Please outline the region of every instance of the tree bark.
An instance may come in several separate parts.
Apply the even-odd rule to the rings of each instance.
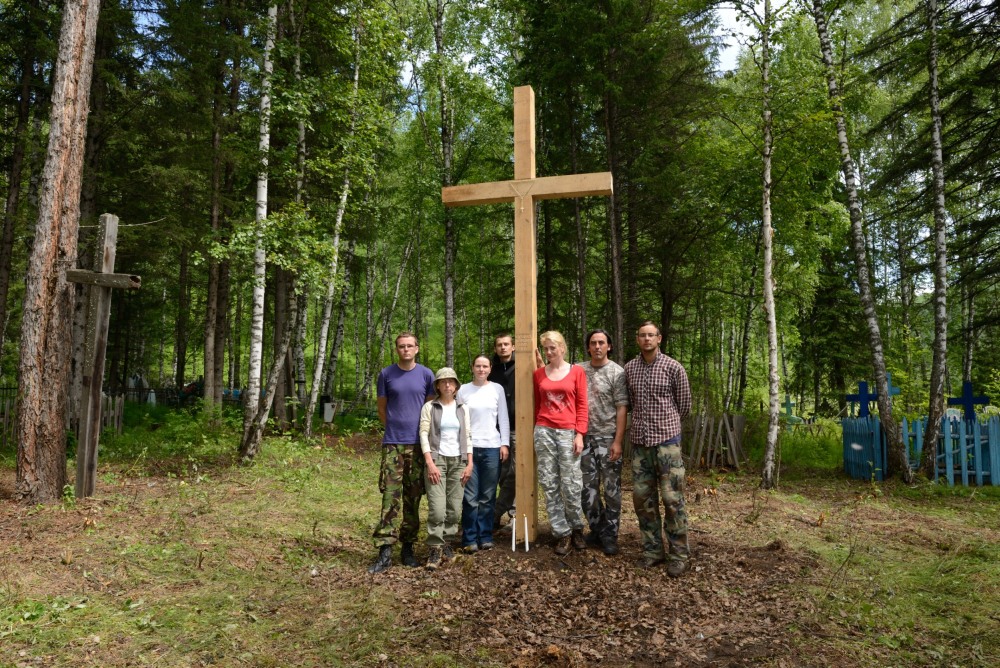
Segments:
[[[334,297],[337,283],[338,263],[338,255],[342,225],[351,185],[350,169],[345,167],[335,219],[333,235],[333,249],[330,264],[328,285],[323,304],[322,319],[320,325],[319,341],[317,345],[312,385],[305,413],[305,436],[312,435],[312,424],[320,389],[324,366]],[[361,31],[360,27],[355,30],[355,47],[352,89],[352,117],[346,144],[350,147],[353,142],[358,115],[358,96],[360,72],[361,42]],[[341,311],[340,327],[343,320]]]
[[[65,269],[76,265],[82,170],[94,52],[100,4],[98,0],[66,0],[64,7],[54,85],[47,154],[43,173],[37,225],[29,259],[23,308],[19,368],[19,392],[16,430],[18,445],[15,496],[29,505],[58,499],[66,482],[66,396],[68,391],[73,289],[65,280]]]
[[[188,268],[188,262],[189,252],[187,246],[182,246],[179,261],[178,288],[178,301],[175,331],[175,353],[176,359],[174,384],[178,390],[184,387],[185,382],[188,333],[187,335],[190,310],[190,303]]]
[[[747,382],[747,375],[750,351],[750,337],[753,320],[753,313],[755,306],[756,277],[759,265],[757,259],[759,255],[763,236],[763,229],[759,228],[755,245],[755,250],[748,287],[748,295],[745,301],[745,305],[742,330],[740,363],[738,377],[737,397],[735,407],[737,414],[745,410],[745,393]]]
[[[833,61],[833,53],[824,9],[821,0],[813,0],[812,10],[819,38],[822,58],[826,74],[831,109],[834,115],[841,158],[841,168],[845,181],[851,225],[851,237],[857,271],[859,293],[869,335],[869,344],[877,389],[880,421],[887,440],[889,461],[887,473],[900,472],[907,482],[911,477],[899,425],[893,416],[891,398],[889,394],[883,343],[869,272],[863,216],[858,189],[858,176],[856,164],[851,155],[843,109]]]
[[[341,292],[338,315],[338,322],[330,352],[329,364],[326,373],[325,392],[332,398],[335,392],[336,373],[340,350],[343,344],[345,331],[345,319],[350,291],[350,266],[355,250],[355,239],[350,240],[343,264],[343,284]]]
[[[940,11],[937,0],[927,0],[928,30],[929,45],[928,50],[929,99],[931,120],[931,155],[934,228],[932,236],[934,243],[933,277],[934,337],[929,400],[928,423],[925,431],[922,470],[929,478],[933,478],[941,419],[944,414],[944,396],[946,369],[948,315],[947,310],[947,215],[945,199],[945,182],[942,137],[942,119],[939,95],[938,64],[938,30]]]
[[[773,124],[770,103],[770,42],[772,19],[770,0],[764,0],[764,18],[761,30],[761,57],[763,138],[762,209],[763,269],[763,287],[764,305],[767,322],[769,398],[769,416],[761,485],[765,490],[777,487],[778,473],[775,462],[778,442],[780,401],[779,396],[780,379],[778,365],[777,336],[773,272],[773,236],[771,202],[772,181],[771,172],[773,143],[772,130]]]
[[[0,354],[4,347],[7,323],[9,312],[7,305],[9,294],[13,249],[14,231],[20,198],[29,125],[32,82],[34,75],[35,62],[34,41],[29,41],[29,47],[21,60],[21,75],[16,125],[14,129],[12,150],[8,175],[8,190],[5,203],[2,236],[0,234]]]
[[[243,443],[251,444],[260,397],[260,379],[262,366],[266,261],[262,227],[268,208],[268,154],[270,145],[271,79],[273,71],[272,53],[274,45],[277,17],[277,5],[272,3],[268,9],[268,21],[263,58],[260,111],[259,140],[258,146],[260,166],[257,182],[255,221],[255,247],[253,257],[253,293],[248,366],[249,374],[244,405],[243,436],[241,442],[240,455],[245,459],[253,458],[244,453]]]

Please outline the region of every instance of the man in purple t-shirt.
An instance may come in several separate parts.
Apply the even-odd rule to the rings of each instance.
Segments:
[[[415,361],[419,349],[416,337],[410,331],[397,335],[395,342],[398,362],[383,369],[377,378],[377,402],[379,419],[385,427],[379,481],[382,498],[381,519],[373,535],[375,546],[379,548],[378,558],[368,570],[372,573],[379,573],[391,567],[392,546],[398,541],[402,542],[402,561],[406,566],[415,567],[419,564],[414,555],[413,546],[419,531],[419,502],[424,490],[423,471],[423,457],[419,448],[418,426],[421,407],[435,395],[433,371]]]

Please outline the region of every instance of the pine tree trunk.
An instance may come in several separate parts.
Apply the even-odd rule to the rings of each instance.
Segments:
[[[745,393],[747,382],[747,375],[750,351],[750,337],[753,320],[753,314],[755,307],[756,278],[759,265],[757,260],[760,253],[763,232],[762,227],[758,233],[755,245],[755,250],[748,288],[748,293],[745,303],[740,352],[741,350],[738,378],[737,397],[735,407],[737,413],[743,412],[745,408]]]
[[[65,0],[53,94],[47,154],[43,172],[37,224],[28,265],[23,306],[19,367],[19,390],[16,430],[18,445],[15,496],[29,505],[58,499],[66,482],[66,397],[68,390],[73,289],[65,280],[64,269],[76,265],[81,184],[89,100],[89,93],[100,4],[98,0]]]
[[[776,317],[775,308],[773,268],[773,236],[771,202],[772,180],[771,173],[773,144],[772,131],[772,112],[770,106],[770,35],[772,18],[770,0],[764,0],[764,18],[761,34],[761,52],[760,63],[762,80],[763,132],[762,218],[763,262],[763,287],[764,305],[767,322],[769,399],[769,418],[763,465],[761,487],[765,489],[771,489],[777,486],[778,472],[776,468],[776,456],[778,441],[780,404]]]
[[[888,473],[900,472],[907,482],[911,477],[899,425],[893,416],[891,398],[889,394],[883,343],[869,272],[863,217],[858,189],[858,178],[857,167],[851,155],[839,89],[834,68],[833,53],[825,14],[821,0],[813,0],[812,8],[820,43],[822,60],[825,68],[831,108],[834,114],[843,175],[846,187],[851,225],[851,239],[854,252],[861,303],[869,334],[869,342],[878,396],[879,416],[888,447]]]
[[[6,327],[9,315],[8,305],[13,249],[14,231],[21,191],[24,170],[26,147],[28,141],[32,83],[35,65],[34,42],[30,41],[28,50],[21,59],[21,75],[17,113],[17,119],[12,139],[13,144],[8,173],[8,190],[5,204],[2,234],[0,234],[0,356],[2,356],[6,335]]]
[[[933,478],[941,420],[944,413],[944,394],[946,374],[947,334],[948,323],[947,318],[947,214],[945,202],[945,182],[942,137],[942,118],[940,106],[938,72],[938,27],[940,19],[940,11],[937,0],[927,0],[929,46],[928,51],[928,65],[931,124],[931,155],[934,229],[932,236],[934,243],[934,258],[933,265],[934,287],[933,295],[934,329],[933,351],[930,386],[928,421],[924,439],[922,470],[929,478]]]
[[[266,268],[266,257],[263,241],[262,224],[267,215],[268,201],[268,156],[270,144],[271,77],[273,72],[273,64],[271,56],[274,46],[277,17],[277,4],[270,4],[268,10],[268,21],[263,59],[261,90],[259,141],[260,170],[258,174],[255,219],[257,225],[255,233],[255,248],[253,256],[253,290],[248,367],[249,375],[244,406],[243,435],[240,452],[244,459],[248,458],[244,452],[243,443],[250,443],[260,401],[260,380],[262,365]]]
[[[613,191],[607,206],[607,216],[609,232],[609,249],[611,272],[611,297],[614,327],[612,334],[614,340],[612,346],[618,353],[618,360],[626,360],[625,341],[630,339],[626,339],[622,283],[621,216],[620,199],[615,193],[621,192],[622,180],[619,174],[615,138],[612,130],[613,124],[613,115],[612,104],[609,94],[605,101],[605,112],[604,116],[609,168],[612,174],[613,184]]]
[[[185,382],[187,348],[188,338],[188,327],[190,308],[189,280],[188,275],[189,257],[189,250],[186,246],[182,246],[179,258],[178,289],[177,311],[175,331],[175,351],[176,361],[174,382],[177,389],[183,389]]]

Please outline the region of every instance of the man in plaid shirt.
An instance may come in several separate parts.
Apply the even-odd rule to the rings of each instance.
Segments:
[[[668,556],[667,571],[671,577],[678,577],[686,570],[689,556],[687,533],[687,515],[684,502],[685,470],[680,448],[681,420],[691,412],[691,391],[686,372],[680,363],[659,351],[662,338],[658,325],[646,320],[638,329],[637,340],[641,354],[626,364],[624,370],[631,404],[632,420],[629,434],[632,446],[633,500],[643,542],[643,555],[639,562],[640,567],[648,568],[664,563]],[[660,496],[665,510],[661,529],[667,536],[669,555],[665,554],[661,531]]]

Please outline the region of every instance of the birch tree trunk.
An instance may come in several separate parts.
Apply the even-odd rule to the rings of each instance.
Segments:
[[[335,219],[333,235],[333,249],[329,272],[329,280],[323,304],[322,319],[320,326],[319,341],[317,345],[311,390],[305,412],[305,436],[311,436],[313,419],[319,394],[324,368],[332,309],[337,282],[340,236],[351,184],[350,167],[345,167]],[[352,87],[352,116],[348,136],[345,143],[349,150],[353,143],[358,115],[358,97],[361,49],[360,42],[361,32],[359,26],[355,32],[355,51]]]
[[[750,337],[755,305],[756,276],[759,267],[757,260],[760,250],[763,233],[762,227],[755,242],[755,250],[748,288],[749,293],[745,303],[741,342],[741,350],[735,411],[739,413],[745,410],[745,393],[747,382],[747,375],[750,351]]]
[[[762,234],[764,259],[763,266],[763,287],[764,305],[767,322],[769,396],[769,418],[762,474],[761,487],[768,490],[776,487],[778,474],[775,461],[778,441],[780,402],[776,320],[773,271],[773,236],[771,202],[772,181],[771,172],[773,143],[772,130],[772,112],[770,106],[770,36],[772,17],[770,0],[764,0],[764,17],[761,32],[761,59],[763,139],[762,154],[763,159],[762,182]]]
[[[345,320],[350,291],[350,266],[355,250],[355,240],[353,239],[349,242],[343,264],[343,285],[341,291],[338,314],[338,322],[330,352],[329,364],[326,373],[325,391],[332,399],[334,395],[337,366],[340,351],[343,344],[345,333]]]
[[[42,181],[37,224],[28,265],[23,306],[19,369],[19,390],[16,430],[18,445],[15,496],[29,505],[58,499],[66,482],[66,400],[69,377],[73,288],[65,279],[65,269],[76,265],[82,170],[94,52],[100,0],[67,0],[64,5],[53,92],[48,146]]]
[[[851,155],[839,88],[834,67],[832,47],[822,0],[813,0],[812,10],[820,43],[821,53],[826,75],[831,108],[835,119],[837,136],[841,157],[841,168],[845,181],[851,225],[851,237],[855,258],[860,298],[869,335],[869,343],[877,390],[880,421],[887,440],[889,474],[899,471],[908,482],[912,474],[906,463],[906,456],[899,426],[893,415],[891,398],[889,394],[883,343],[877,315],[868,264],[863,216],[858,189],[859,178],[856,164]]]
[[[942,120],[939,95],[938,64],[938,26],[940,18],[940,11],[937,0],[927,0],[928,28],[928,64],[931,129],[931,154],[934,227],[932,237],[934,241],[933,273],[934,277],[933,305],[934,311],[934,336],[929,401],[928,422],[924,438],[923,458],[921,464],[922,470],[929,478],[933,478],[941,419],[944,414],[944,393],[946,373],[947,333],[947,213],[945,203],[945,183],[942,138]]]
[[[245,454],[245,445],[251,445],[255,421],[260,401],[260,380],[262,364],[266,267],[266,255],[264,247],[262,227],[267,216],[268,196],[268,155],[270,142],[271,78],[273,71],[272,53],[274,45],[277,17],[277,4],[271,4],[268,9],[268,23],[262,70],[259,137],[259,152],[260,168],[257,181],[255,221],[255,248],[253,258],[253,288],[248,369],[249,374],[244,408],[243,436],[239,453],[244,460],[253,459]],[[270,393],[265,403],[270,404]]]
[[[294,278],[290,274],[289,282],[292,286],[289,290],[290,298],[286,300],[288,308],[283,319],[285,324],[264,388],[264,395],[257,401],[251,401],[249,397],[246,405],[254,407],[254,412],[249,429],[246,430],[239,450],[240,458],[243,463],[251,463],[259,451],[272,403],[277,394],[278,379],[284,372],[297,317],[297,307],[299,302],[294,295]]]

